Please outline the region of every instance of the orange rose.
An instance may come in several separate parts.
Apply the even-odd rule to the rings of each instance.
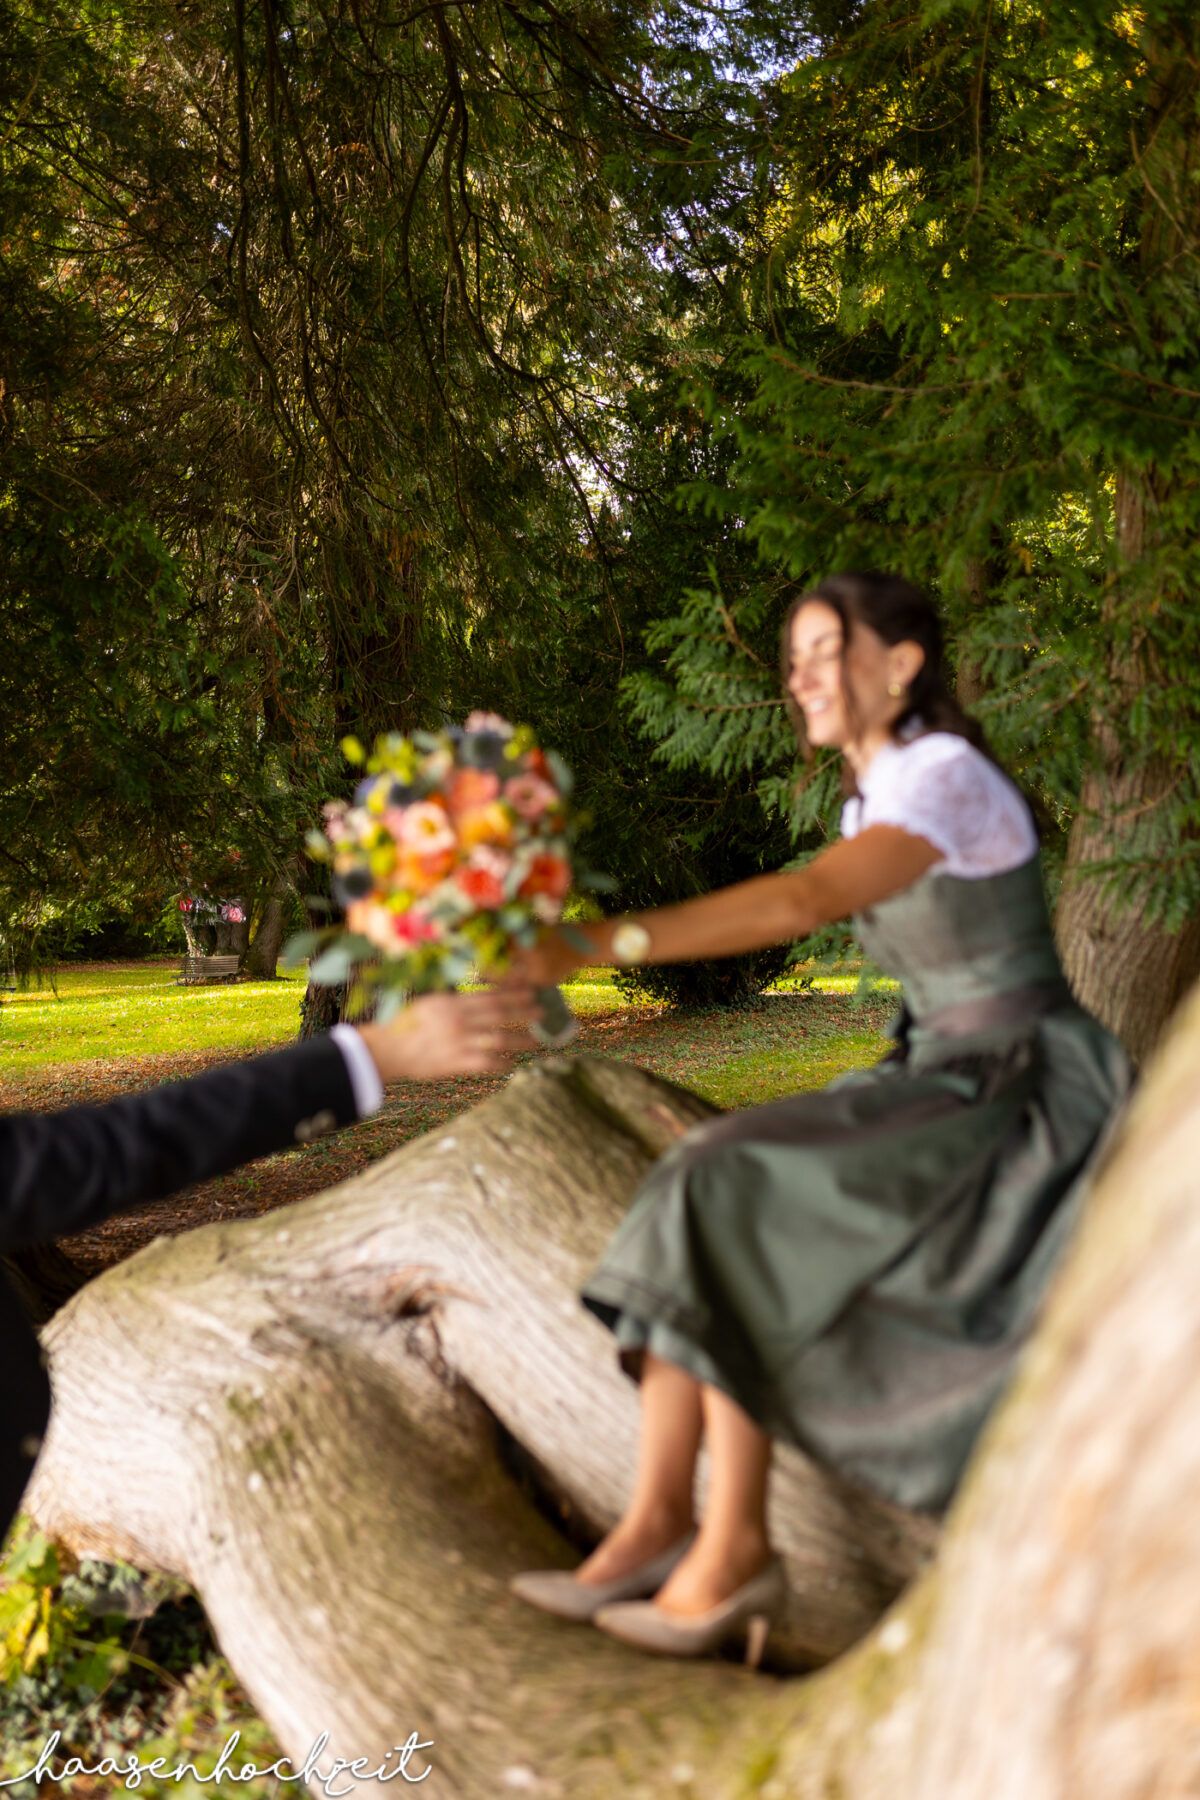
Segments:
[[[468,866],[460,869],[455,879],[458,887],[476,907],[488,909],[499,907],[504,899],[504,884],[495,873],[485,868]]]
[[[449,811],[456,816],[487,805],[498,797],[501,782],[495,772],[472,768],[464,768],[456,774],[450,786],[446,802]]]
[[[521,896],[527,898],[541,894],[559,900],[565,898],[571,883],[571,868],[564,858],[547,853],[541,853],[533,858],[528,872],[518,891]]]
[[[455,859],[454,852],[448,850],[428,856],[421,855],[410,849],[400,851],[395,872],[395,885],[420,894],[428,893],[452,871]]]
[[[460,843],[465,851],[480,845],[506,845],[511,842],[513,831],[511,816],[506,806],[494,801],[465,812],[456,820]]]

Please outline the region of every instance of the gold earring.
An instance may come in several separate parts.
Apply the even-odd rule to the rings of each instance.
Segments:
[[[895,680],[889,683],[887,690],[888,695],[893,698],[899,698],[905,691],[903,685]]]

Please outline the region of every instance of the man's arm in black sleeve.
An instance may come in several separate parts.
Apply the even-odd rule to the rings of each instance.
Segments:
[[[96,1106],[77,1106],[46,1114],[0,1115],[0,1251],[62,1236],[96,1223],[114,1211],[165,1196],[176,1190],[352,1121],[357,1115],[349,1072],[337,1043],[325,1036],[277,1052],[221,1067],[186,1080]]]

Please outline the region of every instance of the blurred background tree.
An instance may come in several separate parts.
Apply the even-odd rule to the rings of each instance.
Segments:
[[[832,568],[895,567],[939,593],[951,626],[960,691],[1035,799],[1060,900],[1056,924],[1068,971],[1079,996],[1143,1056],[1200,966],[1200,840],[1197,567],[1197,113],[1200,23],[1191,7],[1158,0],[1139,8],[873,4],[823,9],[824,41],[769,89],[772,206],[742,274],[753,324],[730,359],[754,391],[746,404],[715,379],[697,387],[693,400],[737,454],[729,480],[695,487],[693,505],[751,538],[766,565],[808,583]],[[754,767],[782,805],[780,750],[766,702],[775,690],[757,636],[772,608],[770,581],[730,596],[714,584],[665,611],[656,636],[669,661],[666,676],[634,675],[629,691],[640,717],[678,766]],[[802,798],[801,825],[828,817],[829,787],[816,778]]]
[[[1197,20],[1178,0],[1044,10],[1013,0],[689,4],[377,9],[333,1],[62,6],[0,0],[0,318],[0,504],[4,514],[0,926],[13,951],[117,902],[156,917],[200,861],[240,855],[263,970],[302,875],[293,854],[321,798],[341,787],[337,739],[450,718],[480,703],[526,717],[575,764],[594,822],[589,859],[618,878],[614,906],[668,900],[814,850],[837,825],[834,774],[818,762],[798,792],[775,666],[783,586],[840,567],[892,565],[932,586],[947,609],[960,688],[1039,806],[1067,964],[1080,994],[1142,1054],[1199,964],[1194,574]],[[745,998],[779,966],[773,959],[669,978],[673,998]]]
[[[0,903],[13,947],[120,890],[162,900],[236,849],[260,933],[285,909],[304,825],[341,781],[336,742],[501,702],[569,750],[596,802],[597,860],[619,865],[659,824],[616,802],[649,758],[616,707],[617,687],[646,622],[615,578],[625,528],[611,519],[663,501],[626,467],[637,444],[639,384],[688,327],[665,239],[706,208],[730,211],[753,172],[750,77],[792,31],[772,7],[733,8],[717,36],[703,7],[515,10],[503,5],[382,15],[347,5],[172,6],[4,7],[6,56],[0,76],[7,215],[3,500],[14,548],[0,601],[13,654],[1,838],[10,848]]]

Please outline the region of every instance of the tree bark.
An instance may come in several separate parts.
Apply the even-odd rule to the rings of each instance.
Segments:
[[[634,1184],[678,1128],[709,1111],[702,1102],[631,1068],[584,1058],[535,1064],[480,1107],[331,1192],[271,1216],[160,1239],[89,1286],[47,1328],[56,1408],[29,1502],[41,1526],[81,1551],[177,1572],[196,1585],[225,1651],[289,1753],[303,1754],[324,1729],[337,1755],[371,1754],[414,1728],[435,1739],[443,1793],[495,1795],[509,1766],[535,1766],[570,1794],[611,1792],[613,1732],[636,1731],[647,1706],[661,1715],[663,1735],[698,1753],[697,1721],[735,1725],[727,1670],[656,1667],[517,1606],[505,1593],[509,1573],[572,1558],[547,1513],[583,1544],[619,1516],[635,1454],[637,1391],[617,1370],[610,1336],[577,1302],[576,1287],[616,1224]],[[828,1659],[852,1643],[918,1568],[935,1541],[935,1527],[818,1472],[796,1452],[782,1454],[773,1515],[800,1597],[777,1647],[784,1667]]]
[[[210,953],[210,947],[214,939],[211,929],[198,921],[194,915],[187,913],[181,913],[181,922],[186,944],[187,956],[193,961]]]
[[[308,982],[301,1002],[299,1038],[306,1039],[327,1031],[341,1020],[347,994],[347,984],[330,985]]]
[[[1124,724],[1139,693],[1156,678],[1151,657],[1136,637],[1132,649],[1111,661],[1109,711],[1096,713],[1093,723],[1095,765],[1085,779],[1071,833],[1055,927],[1066,973],[1077,998],[1119,1037],[1137,1063],[1145,1060],[1178,1002],[1200,974],[1200,916],[1192,916],[1177,933],[1147,920],[1144,907],[1130,903],[1130,893],[1106,890],[1088,868],[1120,853],[1130,825],[1166,801],[1177,781],[1179,771],[1163,757],[1141,757],[1128,742]],[[1126,475],[1117,484],[1116,527],[1121,560],[1132,570],[1146,547],[1147,478]],[[1105,609],[1105,626],[1111,626],[1121,599],[1117,594]]]
[[[703,1105],[639,1072],[596,1059],[539,1063],[472,1112],[332,1191],[279,1214],[161,1240],[91,1284],[47,1328],[56,1411],[29,1499],[38,1522],[76,1548],[182,1574],[197,1585],[221,1642],[261,1713],[296,1758],[328,1730],[327,1756],[373,1756],[418,1730],[442,1795],[690,1796],[690,1800],[1051,1800],[1086,1791],[1092,1800],[1194,1792],[1200,1513],[1191,1500],[1200,1471],[1200,1225],[1192,1174],[1200,1149],[1200,1000],[1194,997],[1119,1130],[1036,1338],[972,1465],[937,1559],[873,1631],[872,1624],[928,1559],[934,1529],[782,1452],[773,1495],[772,1527],[785,1554],[794,1600],[775,1652],[777,1673],[854,1650],[816,1677],[757,1680],[725,1664],[660,1662],[518,1606],[504,1588],[514,1569],[572,1560],[564,1536],[586,1543],[618,1513],[633,1465],[637,1411],[634,1389],[616,1373],[610,1337],[576,1303],[575,1289],[648,1161]]]
[[[263,904],[258,920],[242,962],[242,973],[255,980],[276,980],[278,960],[282,950],[285,928],[284,906],[291,887],[285,877],[280,877],[274,884]]]
[[[1173,784],[1174,771],[1159,760],[1130,769],[1107,729],[1096,727],[1102,756],[1101,768],[1085,780],[1069,842],[1068,859],[1055,927],[1066,973],[1077,998],[1119,1037],[1136,1063],[1142,1063],[1154,1047],[1167,1018],[1200,973],[1200,918],[1194,916],[1175,934],[1146,920],[1144,912],[1125,897],[1106,894],[1086,867],[1120,851],[1123,819],[1161,803]]]
[[[248,922],[245,917],[237,921],[218,918],[215,928],[214,954],[233,956],[243,959],[247,951],[249,930]]]
[[[988,690],[981,661],[977,655],[960,647],[955,673],[955,693],[959,704],[968,712],[973,712]],[[991,584],[987,558],[980,556],[972,556],[967,559],[965,574],[966,595],[970,618],[975,621],[986,607]]]
[[[1083,785],[1070,839],[1056,929],[1066,972],[1080,1001],[1120,1037],[1136,1062],[1145,1059],[1182,994],[1200,977],[1200,917],[1193,915],[1176,934],[1147,920],[1135,873],[1120,889],[1103,890],[1087,866],[1114,858],[1128,843],[1130,828],[1166,803],[1179,782],[1191,775],[1185,756],[1140,754],[1128,721],[1142,695],[1189,678],[1177,668],[1164,670],[1153,647],[1152,628],[1161,604],[1160,578],[1147,579],[1138,566],[1159,543],[1158,517],[1167,500],[1179,503],[1179,481],[1195,482],[1188,472],[1167,474],[1145,460],[1116,471],[1114,545],[1119,576],[1105,603],[1101,627],[1111,644],[1107,693],[1093,717],[1093,766]],[[1200,67],[1182,37],[1143,22],[1143,42],[1154,95],[1141,146],[1132,149],[1144,186],[1138,256],[1151,305],[1161,272],[1190,251],[1200,219],[1195,168],[1199,143],[1196,120]],[[1164,336],[1176,330],[1172,298],[1167,296],[1158,327]],[[1186,591],[1181,605],[1194,604]]]

